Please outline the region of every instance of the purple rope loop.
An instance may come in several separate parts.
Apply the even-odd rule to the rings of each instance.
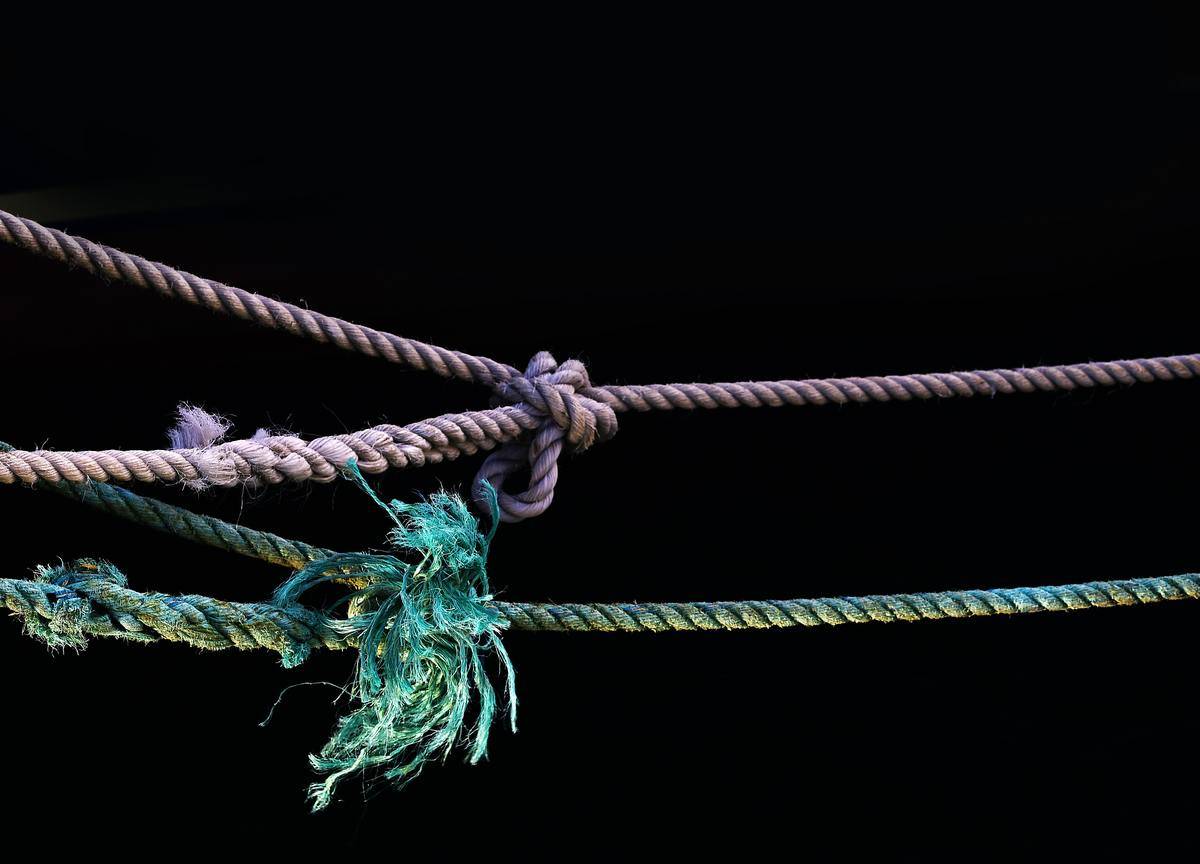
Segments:
[[[485,459],[475,479],[475,498],[482,503],[482,483],[486,481],[494,487],[498,496],[501,522],[516,522],[542,514],[552,502],[558,477],[558,459],[566,442],[575,451],[585,450],[597,441],[609,440],[617,431],[617,417],[612,407],[582,395],[591,385],[585,365],[575,359],[560,364],[547,352],[540,352],[532,358],[523,375],[498,384],[495,390],[496,400],[504,404],[520,404],[543,420],[531,439],[504,444]],[[511,494],[504,491],[504,483],[512,475],[526,467],[530,470],[529,486],[522,492]]]

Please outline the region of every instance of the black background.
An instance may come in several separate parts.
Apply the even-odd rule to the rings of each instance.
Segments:
[[[162,120],[142,113],[154,77],[77,101],[65,124],[9,113],[0,207],[196,273],[404,335],[521,364],[538,349],[585,360],[596,382],[771,379],[1017,366],[1196,352],[1199,79],[1166,29],[1066,27],[1047,36],[1040,22],[882,22],[875,35],[679,24],[652,39],[564,40],[542,56],[516,50],[474,67],[446,58],[416,71],[343,42],[339,51],[264,66],[229,84],[198,77],[161,98]],[[83,656],[52,654],[3,626],[6,821],[54,843],[206,850],[258,841],[489,854],[629,856],[733,843],[748,855],[829,847],[959,851],[1054,842],[1110,848],[1186,829],[1195,811],[1194,642],[1200,607],[1183,603],[1118,611],[781,632],[625,636],[510,633],[505,640],[519,672],[520,734],[497,729],[486,764],[432,766],[406,789],[364,799],[353,781],[326,814],[307,815],[305,754],[320,748],[338,715],[333,687],[296,687],[260,729],[277,693],[294,682],[350,680],[349,656],[322,655],[288,672],[272,656],[95,641]],[[556,601],[734,599],[1032,585],[1195,572],[1196,384],[1183,382],[1098,392],[909,404],[624,416],[616,439],[563,462],[557,499],[546,516],[500,531],[491,574],[507,598]],[[163,447],[175,404],[185,400],[234,417],[240,436],[266,425],[313,436],[486,405],[485,391],[244,325],[0,248],[2,438],[21,448]],[[87,555],[114,560],[138,588],[262,599],[283,574],[12,487],[0,494],[0,567],[11,577],[38,563]],[[387,524],[361,495],[340,484],[202,495],[161,488],[140,491],[338,549],[377,545]],[[479,457],[377,480],[392,497],[469,484]]]

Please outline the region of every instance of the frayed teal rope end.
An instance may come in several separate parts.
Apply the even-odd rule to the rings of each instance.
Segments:
[[[48,616],[43,617],[30,607],[29,614],[23,615],[25,633],[43,642],[52,650],[72,649],[80,652],[87,647],[87,634],[85,626],[93,611],[90,601],[68,590],[63,596],[52,600]],[[34,572],[35,582],[71,589],[81,580],[92,581],[100,580],[123,586],[127,584],[125,577],[116,567],[102,560],[83,559],[70,565],[39,565]]]
[[[495,610],[486,605],[491,598],[485,561],[494,529],[485,534],[461,497],[440,492],[417,504],[379,500],[353,463],[347,473],[393,518],[390,547],[416,561],[412,563],[390,554],[337,554],[299,570],[275,592],[274,603],[288,606],[316,585],[353,574],[367,583],[345,599],[358,613],[345,620],[346,631],[359,645],[358,667],[352,691],[360,706],[339,721],[332,738],[310,762],[327,777],[309,789],[315,811],[328,805],[340,781],[353,773],[404,785],[431,759],[446,757],[463,738],[470,763],[485,757],[489,731],[497,710],[497,697],[485,669],[484,658],[494,653],[504,671],[511,724],[516,729],[515,672],[499,637],[504,624]],[[474,700],[478,705],[474,728],[467,729],[467,711]],[[492,493],[493,527],[498,521],[498,508]]]

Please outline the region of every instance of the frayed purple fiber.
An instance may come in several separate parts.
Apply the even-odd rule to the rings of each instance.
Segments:
[[[232,423],[222,416],[211,414],[201,408],[181,403],[178,407],[176,425],[167,434],[172,449],[202,449],[219,442],[232,427]]]

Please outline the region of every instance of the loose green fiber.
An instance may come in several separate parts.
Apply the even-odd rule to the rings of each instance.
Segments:
[[[516,727],[515,673],[499,634],[507,624],[489,603],[491,597],[486,570],[486,557],[495,528],[484,535],[463,499],[441,492],[418,504],[379,500],[354,465],[348,473],[395,522],[388,539],[393,550],[417,559],[414,564],[392,554],[340,553],[309,565],[292,576],[274,594],[275,605],[290,606],[313,587],[355,573],[367,584],[341,600],[358,613],[344,620],[348,636],[359,645],[359,658],[352,692],[360,707],[339,721],[331,740],[310,761],[326,778],[309,789],[316,810],[328,805],[340,780],[359,772],[402,785],[416,775],[428,760],[447,757],[461,737],[468,740],[468,758],[473,764],[486,755],[488,734],[497,710],[497,697],[485,669],[484,659],[493,652],[505,671],[508,708],[514,732]],[[477,698],[478,706],[474,729],[465,732],[467,709]],[[498,505],[491,492],[492,526],[497,524]]]

